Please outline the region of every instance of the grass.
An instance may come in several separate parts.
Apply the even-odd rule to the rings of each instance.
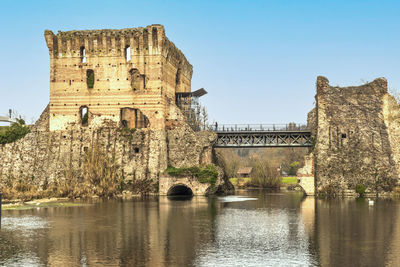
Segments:
[[[232,184],[236,187],[238,186],[238,182],[239,182],[241,186],[245,185],[251,182],[251,178],[249,177],[245,177],[247,178],[231,178],[229,179]],[[298,183],[297,178],[298,177],[282,177],[281,182],[282,185],[284,186],[295,185]]]
[[[296,185],[298,183],[297,178],[298,177],[282,177],[281,183],[284,185]]]
[[[232,184],[236,187],[238,184],[238,180],[240,180],[240,184],[245,184],[250,182],[251,180],[251,178],[247,177],[243,178],[231,178],[229,179]]]

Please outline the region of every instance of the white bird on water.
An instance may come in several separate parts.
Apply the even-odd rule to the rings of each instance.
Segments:
[[[374,201],[368,198],[368,202],[369,206],[373,206],[374,205]]]

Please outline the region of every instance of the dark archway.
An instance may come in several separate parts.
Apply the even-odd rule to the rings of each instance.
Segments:
[[[191,188],[187,187],[187,186],[179,184],[180,185],[175,185],[170,188],[167,193],[167,196],[183,196],[188,197],[193,196],[193,192],[192,192]]]

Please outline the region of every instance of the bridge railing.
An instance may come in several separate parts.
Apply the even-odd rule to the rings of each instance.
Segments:
[[[308,126],[303,124],[290,123],[288,124],[221,124],[223,125],[215,124],[210,126],[210,129],[219,132],[254,132],[277,131],[305,131],[309,130]]]

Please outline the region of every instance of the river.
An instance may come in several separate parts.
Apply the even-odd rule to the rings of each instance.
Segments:
[[[5,266],[198,266],[400,266],[400,201],[377,199],[371,207],[366,199],[346,199],[322,200],[303,196],[298,192],[271,192],[259,190],[242,190],[234,196],[220,197],[194,197],[190,199],[172,199],[165,197],[150,197],[131,200],[111,200],[84,202],[80,206],[64,207],[40,207],[28,210],[13,210],[3,211],[2,225],[0,232],[0,265]]]

